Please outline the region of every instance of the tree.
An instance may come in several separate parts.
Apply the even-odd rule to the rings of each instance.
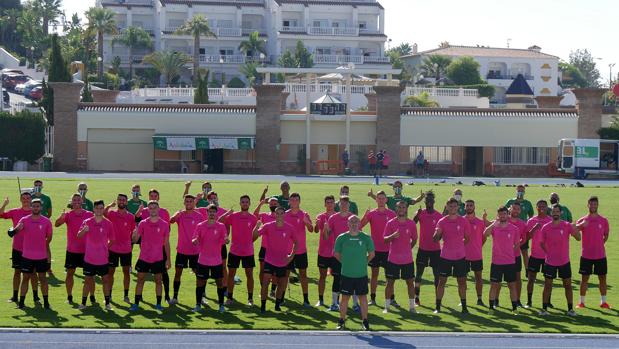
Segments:
[[[313,67],[314,64],[313,59],[311,54],[304,45],[302,41],[298,40],[296,45],[295,52],[295,58],[298,64],[299,69],[300,68],[309,68]]]
[[[64,59],[61,53],[61,49],[57,33],[51,36],[51,51],[49,56],[49,60],[50,64],[48,78],[50,82],[72,82],[72,76],[69,71],[68,65]]]
[[[448,78],[452,80],[456,85],[471,85],[482,84],[483,80],[481,79],[479,69],[480,65],[472,57],[464,56],[456,59],[450,63],[446,70]]]
[[[169,51],[157,51],[144,57],[143,61],[150,64],[160,73],[163,78],[163,85],[169,85],[174,78],[179,77],[185,66],[190,60],[188,56],[182,53]]]
[[[293,55],[289,50],[285,50],[283,54],[279,57],[278,61],[278,65],[281,67],[290,68],[295,68],[297,67],[297,63],[294,56]]]
[[[62,8],[62,0],[37,0],[33,2],[33,7],[37,15],[41,18],[42,30],[44,36],[47,36],[49,32],[49,24],[58,24],[57,18],[63,15]]]
[[[94,102],[93,97],[91,92],[91,88],[90,84],[88,80],[88,74],[84,79],[84,86],[82,90],[81,98],[81,102]]]
[[[244,53],[248,57],[253,57],[257,56],[261,53],[266,56],[267,53],[266,48],[266,40],[259,38],[259,32],[255,31],[250,34],[248,39],[241,42],[239,46],[239,50]]]
[[[193,57],[193,66],[192,79],[195,83],[199,77],[200,47],[200,36],[217,37],[211,29],[206,18],[200,15],[196,15],[191,19],[184,23],[184,25],[177,29],[175,33],[179,34],[192,35],[194,40]]]
[[[404,43],[400,45],[386,51],[385,54],[388,58],[389,57],[392,68],[402,70],[400,74],[395,77],[400,80],[400,84],[404,86],[411,83],[415,74],[414,69],[409,66],[403,61],[401,57],[408,54],[412,53],[412,49],[411,49],[409,44]]]
[[[194,95],[194,104],[208,104],[209,102],[208,88],[209,82],[208,83],[209,74],[209,70],[205,70],[203,75],[198,72],[197,81],[197,88]]]
[[[600,83],[599,81],[601,77],[599,70],[596,68],[596,64],[590,52],[586,49],[579,49],[570,52],[569,59],[569,63],[578,69],[582,75],[587,85],[581,87],[599,87]]]
[[[103,57],[103,34],[114,34],[117,32],[116,27],[115,14],[112,10],[105,8],[91,7],[85,14],[88,21],[88,30],[97,34],[97,57]],[[103,62],[98,60],[97,61],[97,69],[98,79],[102,81],[103,75]]]
[[[43,96],[41,100],[38,105],[43,111],[46,119],[49,126],[54,126],[53,103],[53,91],[46,82],[44,77],[42,83],[42,91]]]
[[[17,43],[21,46],[19,50],[21,54],[30,58],[34,55],[35,51],[31,50],[31,48],[37,50],[41,47],[43,42],[46,37],[43,33],[41,23],[41,18],[36,13],[31,3],[26,3],[20,15],[17,19],[17,29],[21,40]]]
[[[428,77],[433,76],[437,82],[444,75],[447,68],[453,60],[449,57],[444,55],[435,54],[427,56],[423,60],[421,69],[427,78]]]
[[[30,112],[28,109],[12,115],[7,112],[0,113],[0,157],[6,157],[14,161],[19,160],[25,161],[32,163],[40,158],[44,155],[45,147],[45,123],[42,114]]]
[[[418,96],[410,96],[406,97],[404,103],[406,106],[417,107],[440,107],[439,103],[431,99],[429,93],[425,92],[421,92]]]
[[[248,81],[250,86],[254,84],[256,80],[259,76],[259,74],[257,71],[258,63],[254,62],[247,62],[247,63],[240,67],[240,72],[246,77]]]
[[[134,50],[142,48],[152,48],[152,39],[150,35],[143,29],[140,27],[132,26],[127,28],[121,34],[115,41],[120,43],[128,48],[129,64],[129,81],[131,81],[133,77],[133,62],[134,64],[133,54]]]
[[[562,74],[561,81],[561,86],[564,88],[584,88],[588,86],[588,83],[583,75],[579,69],[575,66],[569,63],[565,62],[559,62],[559,70]]]
[[[412,52],[412,48],[410,44],[408,43],[401,43],[401,44],[392,48],[388,50],[388,52],[395,53],[397,53],[399,57],[407,55],[410,55]]]

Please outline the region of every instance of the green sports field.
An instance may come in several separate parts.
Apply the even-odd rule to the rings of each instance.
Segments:
[[[154,283],[146,282],[143,303],[137,313],[128,313],[129,305],[122,302],[122,271],[117,269],[112,313],[103,310],[101,288],[97,285],[98,306],[90,306],[83,311],[65,303],[66,297],[63,268],[66,243],[66,231],[64,226],[55,230],[52,244],[53,268],[56,278],[50,281],[50,302],[53,310],[45,310],[39,305],[33,307],[31,294],[26,299],[27,310],[18,310],[13,303],[0,303],[0,327],[34,327],[226,329],[332,330],[339,315],[317,308],[303,308],[300,284],[292,284],[286,297],[287,301],[281,313],[271,311],[261,315],[258,306],[252,308],[238,302],[221,315],[216,310],[216,289],[211,281],[207,286],[208,308],[201,314],[193,313],[195,278],[190,272],[184,272],[180,294],[180,304],[167,308],[161,313],[154,310]],[[408,310],[393,308],[388,315],[381,314],[384,297],[384,277],[381,273],[377,299],[380,306],[370,307],[369,319],[373,330],[412,331],[522,332],[597,333],[619,333],[619,319],[617,310],[600,310],[596,278],[592,277],[587,299],[588,309],[577,309],[578,315],[575,319],[565,315],[566,304],[562,289],[556,280],[552,301],[556,308],[550,310],[551,315],[543,318],[537,315],[541,302],[542,283],[538,280],[534,292],[534,309],[521,309],[518,315],[512,315],[507,289],[503,288],[500,300],[501,308],[493,314],[488,314],[488,310],[474,305],[476,298],[472,278],[468,288],[469,315],[461,315],[455,280],[450,279],[443,301],[443,312],[439,315],[432,314],[434,303],[434,289],[428,281],[422,286],[420,314],[411,315]],[[597,195],[600,199],[600,213],[608,218],[611,226],[611,235],[606,246],[609,269],[609,284],[608,303],[619,307],[619,299],[613,286],[619,281],[617,251],[619,244],[615,229],[619,220],[619,189],[609,187],[563,188],[532,186],[527,189],[526,198],[533,202],[540,198],[548,198],[551,191],[557,191],[561,197],[561,203],[569,207],[576,219],[585,214],[587,197]],[[139,182],[145,195],[149,188],[157,188],[161,194],[161,205],[173,213],[182,207],[182,194],[184,186],[182,181],[158,181],[88,180],[89,190],[87,195],[91,200],[102,199],[107,203],[115,199],[117,193],[129,193],[131,184]],[[492,218],[496,207],[515,195],[515,187],[462,187],[465,199],[475,199],[479,216],[486,209]],[[313,218],[323,210],[323,197],[328,194],[338,194],[340,183],[291,183],[291,191],[300,192],[302,199],[302,208],[310,213]],[[252,211],[266,183],[213,181],[213,188],[219,195],[221,207],[233,206],[238,210],[238,199],[241,194],[248,194],[253,198]],[[0,225],[0,299],[10,299],[12,274],[10,257],[12,240],[5,233],[11,220],[1,220]],[[78,180],[44,180],[44,193],[52,197],[54,208],[53,220],[57,217],[77,186]],[[317,287],[318,270],[316,266],[317,237],[313,234],[308,237],[310,290],[310,300],[313,305],[318,300]],[[388,185],[375,186],[368,184],[351,184],[351,199],[357,202],[361,214],[375,203],[366,195],[369,189],[392,191]],[[417,196],[421,190],[433,189],[437,195],[437,207],[442,208],[443,203],[454,189],[452,185],[416,185],[404,187],[404,195]],[[580,243],[572,240],[571,249],[574,295],[574,304],[578,303]],[[9,209],[19,205],[16,180],[0,179],[0,198],[10,197]],[[408,304],[403,280],[396,283],[396,298],[403,306]],[[484,247],[484,278],[488,279],[491,242]],[[348,329],[358,329],[361,325],[358,315],[349,311]],[[83,278],[78,270],[73,295],[79,302]],[[245,282],[235,287],[235,300],[246,300]],[[324,302],[331,303],[331,278],[328,278]],[[254,301],[259,304],[259,286],[256,267]],[[175,250],[177,230],[173,225],[170,246]],[[271,195],[278,193],[278,183],[269,183]],[[487,303],[489,283],[485,283],[483,300]],[[32,180],[22,179],[22,187],[31,186]],[[132,279],[130,298],[133,299],[135,274]],[[194,182],[192,193],[200,190],[200,184]],[[429,281],[432,274],[429,268],[423,276]],[[526,302],[526,281],[521,299]],[[138,247],[134,247],[134,264],[137,259]],[[273,310],[273,304],[270,300],[266,308]],[[416,205],[410,209],[411,215],[420,205]],[[242,270],[240,276],[245,279]]]

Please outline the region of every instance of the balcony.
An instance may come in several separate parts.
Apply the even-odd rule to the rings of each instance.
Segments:
[[[486,75],[487,80],[488,79],[503,80],[512,80],[516,78],[518,74],[522,74],[526,80],[534,80],[533,76],[532,76],[528,74],[523,74],[519,72],[511,72],[507,71],[509,72],[491,72]]]
[[[266,30],[267,29],[261,28],[254,28],[256,29],[248,28],[242,28],[242,35],[244,36],[248,36],[254,32],[258,32],[260,36],[262,36],[267,35]]]
[[[388,57],[374,56],[350,55],[324,55],[314,54],[313,59],[315,64],[337,64],[339,65],[351,63],[356,64],[390,64],[390,60]]]
[[[243,33],[243,29],[239,28],[211,28],[214,33],[217,37],[241,37]],[[167,26],[163,31],[167,34],[177,35],[175,33],[181,26]],[[251,31],[256,31],[255,29]],[[182,33],[178,35],[183,35]]]
[[[307,32],[309,35],[332,36],[359,36],[359,27],[309,27]]]
[[[305,33],[307,32],[305,27],[291,26],[282,26],[279,31],[283,33],[296,33],[294,34],[301,33]]]
[[[200,55],[200,63],[203,64],[241,64],[245,63],[245,56],[241,55]]]

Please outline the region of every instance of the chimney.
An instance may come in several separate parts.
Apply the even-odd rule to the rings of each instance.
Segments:
[[[414,43],[412,47],[412,52],[413,54],[417,54],[418,52],[418,44],[416,43]]]

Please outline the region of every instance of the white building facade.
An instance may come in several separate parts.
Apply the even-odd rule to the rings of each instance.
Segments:
[[[250,60],[256,60],[266,65],[276,65],[279,57],[287,50],[293,51],[299,39],[312,54],[316,67],[334,67],[351,63],[365,67],[380,68],[389,67],[389,58],[384,56],[384,48],[387,38],[385,34],[384,9],[376,0],[210,0],[97,0],[97,6],[114,10],[119,33],[131,26],[141,27],[153,36],[153,49],[158,51],[169,50],[193,55],[193,36],[175,34],[176,30],[195,15],[201,15],[207,18],[216,37],[202,37],[200,48],[200,66],[210,69],[213,78],[228,81],[235,76],[243,78],[238,68]],[[136,67],[143,67],[142,58],[150,50],[139,50],[130,58],[126,47],[113,42],[114,36],[106,34],[103,59],[108,65],[114,57],[119,56],[124,67],[132,58]],[[267,43],[267,55],[248,57],[239,50],[239,44],[257,31]]]

